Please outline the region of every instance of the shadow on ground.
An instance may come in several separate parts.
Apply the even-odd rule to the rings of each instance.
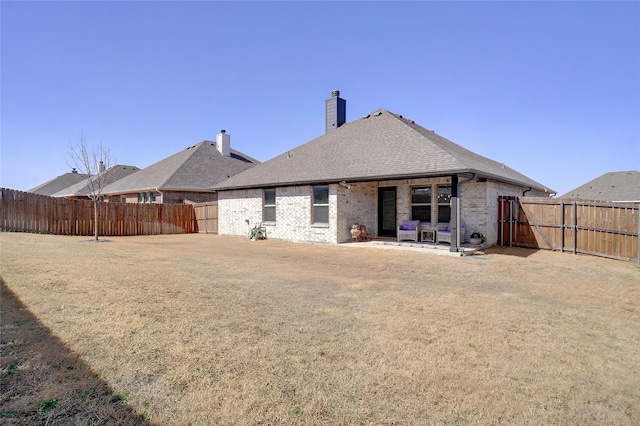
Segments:
[[[0,425],[88,424],[95,425],[149,425],[145,415],[139,415],[124,402],[126,395],[115,394],[109,385],[98,377],[84,361],[38,320],[0,278],[0,411]]]
[[[541,249],[527,248],[519,247],[497,246],[493,246],[484,250],[483,251],[487,254],[502,255],[526,258],[536,253]]]

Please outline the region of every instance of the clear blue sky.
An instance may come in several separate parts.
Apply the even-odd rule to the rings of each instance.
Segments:
[[[82,131],[91,145],[103,140],[119,163],[145,167],[202,140],[211,139],[223,128],[230,134],[232,147],[263,162],[324,133],[324,101],[336,88],[347,101],[347,122],[381,108],[398,113],[473,151],[506,164],[562,194],[606,172],[640,168],[640,2],[23,2],[1,1],[1,186],[25,190],[69,171],[65,159],[69,142],[77,142]]]

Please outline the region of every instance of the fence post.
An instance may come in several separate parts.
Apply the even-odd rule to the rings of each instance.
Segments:
[[[574,201],[572,204],[572,215],[573,241],[573,254],[577,254],[577,202]]]
[[[564,207],[564,203],[561,199],[560,202],[560,206],[561,210],[560,219],[560,251],[563,252],[564,250],[565,241],[564,236],[565,220]]]

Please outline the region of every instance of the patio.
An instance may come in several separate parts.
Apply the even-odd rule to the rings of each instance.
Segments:
[[[458,252],[451,252],[449,244],[436,244],[428,242],[398,241],[394,238],[387,238],[379,237],[368,241],[343,243],[341,246],[350,247],[369,247],[393,250],[404,250],[419,251],[432,254],[454,256],[456,257],[473,255],[478,252],[482,254],[482,247],[465,245],[461,246]]]

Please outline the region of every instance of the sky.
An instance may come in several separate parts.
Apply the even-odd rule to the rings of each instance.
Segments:
[[[231,147],[262,162],[324,134],[324,101],[337,89],[346,101],[347,123],[382,108],[401,115],[474,152],[503,163],[562,194],[610,171],[640,170],[640,2],[363,2],[166,2],[142,1],[100,2],[4,2],[0,3],[1,44],[0,63],[0,186],[25,191],[69,171],[68,146],[84,136],[88,145],[106,144],[117,163],[144,168],[202,140],[213,140],[222,128],[231,136]]]

